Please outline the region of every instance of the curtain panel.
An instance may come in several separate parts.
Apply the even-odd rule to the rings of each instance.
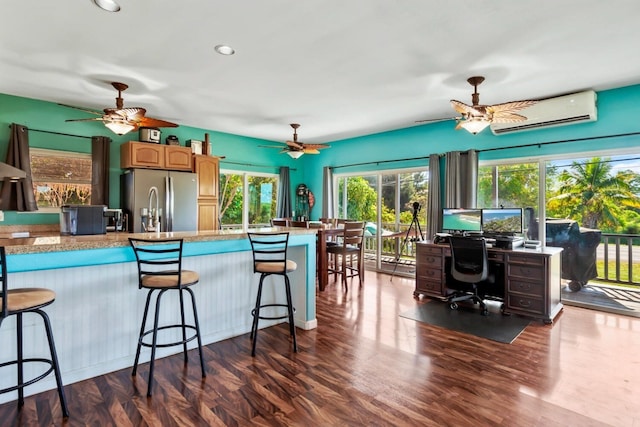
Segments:
[[[277,200],[276,215],[277,218],[288,218],[292,216],[291,202],[290,175],[290,171],[289,167],[284,166],[280,167],[279,176],[279,187],[278,192],[279,196]]]
[[[111,138],[100,136],[93,136],[91,141],[92,145],[92,173],[91,196],[91,205],[104,205],[109,206],[109,168],[110,162],[109,158]]]
[[[335,218],[334,203],[333,175],[332,167],[323,167],[323,184],[322,207],[322,218]]]
[[[6,162],[9,165],[19,169],[26,173],[26,177],[16,182],[12,182],[9,178],[4,178],[1,194],[0,205],[0,209],[10,211],[37,211],[38,209],[34,194],[30,162],[28,128],[24,126],[13,123],[11,126]]]
[[[477,201],[477,186],[478,160],[477,151],[473,150],[469,150],[465,152],[454,151],[445,153],[445,203],[447,208],[475,208]]]
[[[429,158],[429,192],[427,212],[427,233],[426,237],[428,240],[433,239],[436,233],[440,231],[442,226],[442,219],[440,214],[442,209],[441,202],[440,155],[436,154],[432,154]]]

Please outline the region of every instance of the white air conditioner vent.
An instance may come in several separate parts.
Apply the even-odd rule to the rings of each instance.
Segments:
[[[582,92],[557,97],[544,99],[518,113],[527,117],[527,120],[522,122],[501,124],[491,124],[490,128],[495,135],[499,135],[516,132],[571,124],[594,121],[597,120],[596,94],[593,90]]]

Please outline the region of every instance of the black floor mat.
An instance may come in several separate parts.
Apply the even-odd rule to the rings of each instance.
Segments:
[[[403,317],[432,325],[473,335],[504,343],[512,343],[525,328],[531,320],[518,316],[505,316],[498,312],[490,311],[489,316],[483,316],[477,308],[460,305],[457,310],[451,310],[448,303],[437,301],[429,301],[399,315]]]

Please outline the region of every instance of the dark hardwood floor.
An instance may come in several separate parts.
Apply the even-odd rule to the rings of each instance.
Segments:
[[[202,380],[195,350],[190,352],[190,363],[185,366],[180,355],[158,360],[156,367],[156,388],[152,398],[146,398],[146,363],[134,379],[128,369],[65,386],[71,417],[63,422],[56,393],[51,391],[26,398],[25,408],[18,412],[14,401],[0,405],[0,426],[68,425],[73,426],[217,426],[272,425],[292,426],[445,426],[640,426],[640,334],[640,319],[567,306],[551,327],[534,321],[511,345],[500,343],[419,323],[398,315],[421,302],[412,297],[414,280],[368,272],[363,290],[354,281],[346,295],[338,284],[330,284],[326,291],[318,294],[317,309],[318,329],[298,332],[299,354],[292,353],[286,326],[281,325],[260,331],[256,358],[251,358],[248,334],[206,346],[207,377]]]

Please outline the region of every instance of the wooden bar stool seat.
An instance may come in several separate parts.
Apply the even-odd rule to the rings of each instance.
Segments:
[[[63,417],[68,418],[69,414],[63,387],[50,320],[47,314],[41,309],[55,302],[56,295],[54,291],[44,288],[25,288],[8,290],[7,278],[6,255],[4,247],[0,247],[0,254],[2,290],[0,294],[0,327],[5,318],[16,315],[17,351],[17,359],[0,363],[0,369],[6,367],[15,365],[17,369],[17,380],[15,385],[0,390],[0,394],[16,391],[18,392],[18,407],[22,408],[24,404],[24,388],[43,379],[53,372],[56,380],[58,394],[62,411]],[[34,357],[24,358],[23,353],[23,315],[33,313],[39,315],[43,321],[50,351],[50,358]],[[44,372],[30,379],[24,379],[24,367],[27,363],[43,364],[47,367]],[[6,343],[2,345],[10,345]]]

